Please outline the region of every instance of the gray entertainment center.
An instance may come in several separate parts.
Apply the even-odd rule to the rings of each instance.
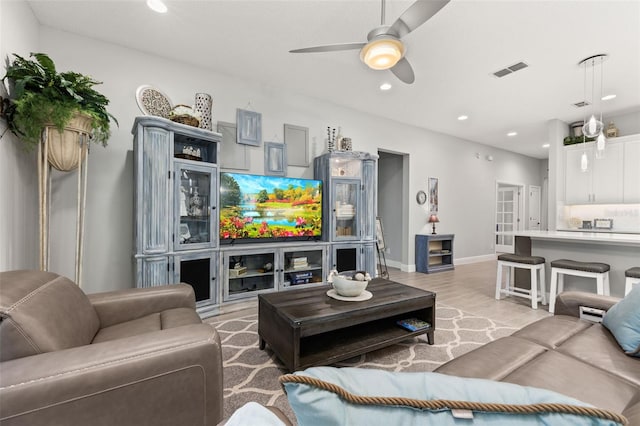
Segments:
[[[330,270],[364,270],[375,276],[376,271],[375,222],[376,212],[377,156],[362,152],[338,151],[324,154],[314,159],[314,178],[322,181],[322,235],[290,241],[286,239],[239,241],[220,237],[220,149],[223,137],[218,133],[181,124],[160,117],[144,116],[136,118],[132,132],[134,136],[134,240],[135,283],[137,287],[150,287],[185,282],[195,287],[198,313],[204,317],[218,314],[222,304],[255,298],[258,294],[325,285]]]

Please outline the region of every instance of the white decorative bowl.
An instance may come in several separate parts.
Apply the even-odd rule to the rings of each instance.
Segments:
[[[338,294],[338,295],[346,297],[356,297],[360,295],[366,288],[368,284],[367,280],[362,281],[352,280],[351,275],[347,276],[343,275],[338,275],[333,277],[333,281],[332,283],[333,287]]]

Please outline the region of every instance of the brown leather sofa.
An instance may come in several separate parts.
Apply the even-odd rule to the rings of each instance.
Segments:
[[[196,312],[193,289],[185,284],[87,295],[71,281],[54,273],[35,271],[0,272],[0,425],[44,425],[216,425],[223,417],[222,355],[219,336],[213,327],[202,323]]]
[[[465,377],[483,378],[548,389],[570,396],[600,408],[612,410],[626,416],[630,425],[640,425],[640,359],[626,355],[610,332],[599,323],[579,319],[580,306],[592,307],[606,311],[620,299],[581,292],[565,292],[558,296],[555,306],[555,315],[538,321],[516,332],[510,336],[499,339],[452,360],[438,368],[435,372]]]

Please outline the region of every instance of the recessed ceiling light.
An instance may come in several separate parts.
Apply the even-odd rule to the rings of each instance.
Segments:
[[[544,148],[549,148],[550,146],[550,144],[548,143],[544,144],[541,146]]]
[[[600,98],[604,101],[612,100],[612,99],[616,98],[617,95],[613,94],[609,94],[611,95],[602,96],[604,97]]]
[[[389,83],[384,83],[379,86],[380,90],[385,91],[390,90],[392,87],[393,86]]]
[[[167,8],[167,7],[162,0],[147,0],[146,4],[149,8],[158,13],[166,13],[168,9]]]
[[[517,135],[518,133],[514,131],[512,131],[508,133],[507,132],[507,136],[512,137]]]
[[[466,115],[461,115],[456,118],[460,121],[463,121],[468,119],[468,116]]]

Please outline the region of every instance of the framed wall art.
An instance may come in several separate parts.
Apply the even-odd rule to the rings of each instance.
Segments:
[[[429,192],[429,209],[430,213],[438,213],[438,178],[429,178],[428,184]]]
[[[220,145],[220,167],[224,169],[249,170],[250,168],[248,149],[246,145],[237,144],[237,127],[235,123],[221,122],[220,120],[217,124],[217,130],[222,136],[222,141]]]
[[[287,166],[287,160],[286,145],[282,143],[264,141],[265,157],[264,155],[265,162],[264,173],[265,175],[286,176]]]
[[[237,127],[237,143],[253,146],[260,146],[262,137],[261,118],[261,114],[257,112],[241,109],[237,109],[237,121],[236,119]]]
[[[284,124],[284,141],[286,146],[289,165],[294,166],[309,167],[309,129],[306,127],[289,124]]]

